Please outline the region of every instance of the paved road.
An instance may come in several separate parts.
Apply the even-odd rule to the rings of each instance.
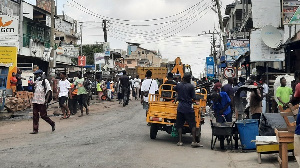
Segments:
[[[137,100],[124,108],[114,102],[107,102],[103,104],[92,105],[91,115],[80,118],[73,116],[67,120],[60,120],[56,117],[51,117],[57,122],[57,130],[52,134],[50,130],[50,126],[43,121],[40,122],[40,133],[36,135],[27,134],[31,131],[32,124],[32,120],[1,122],[0,127],[0,167],[8,168],[13,167],[56,167],[60,168],[65,167],[99,167],[103,168],[128,167],[170,167],[174,168],[179,167],[199,167],[203,168],[212,167],[221,167],[252,168],[262,167],[271,168],[278,167],[277,155],[263,155],[261,165],[257,164],[257,154],[253,152],[230,151],[210,150],[211,131],[208,122],[203,126],[202,141],[204,148],[191,148],[190,144],[192,140],[191,136],[187,135],[184,138],[184,146],[180,147],[176,146],[177,139],[173,138],[165,132],[159,132],[156,140],[149,139],[149,128],[146,124],[145,119],[145,113]],[[290,160],[289,167],[296,167],[296,163]]]

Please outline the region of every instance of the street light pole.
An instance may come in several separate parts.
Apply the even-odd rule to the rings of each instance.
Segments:
[[[80,55],[83,56],[82,45],[82,33],[83,35],[82,30],[82,28],[83,24],[82,26],[83,22],[79,22],[80,24],[80,30],[81,34],[80,41],[81,39],[80,50]],[[81,65],[81,75],[83,78],[83,68]]]
[[[82,40],[83,42],[82,37],[82,28],[83,24],[82,26],[83,22],[79,22],[80,24],[80,30],[81,34],[80,41],[81,39],[80,50],[80,52],[81,50],[80,55],[83,56],[82,53]]]
[[[55,65],[55,51],[54,46],[55,48],[54,39],[54,35],[55,19],[55,4],[54,0],[51,0],[51,22],[50,39],[50,47],[52,48],[51,51],[49,63],[49,66],[50,72],[47,73],[51,74],[53,72]]]

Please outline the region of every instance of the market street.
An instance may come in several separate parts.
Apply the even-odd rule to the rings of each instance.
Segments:
[[[216,150],[210,150],[211,131],[210,124],[207,122],[202,129],[202,142],[205,148],[191,148],[190,145],[192,139],[189,134],[184,136],[184,146],[180,147],[176,146],[177,138],[173,138],[165,132],[159,132],[156,140],[151,140],[149,136],[149,128],[146,124],[144,111],[138,101],[132,101],[124,108],[116,102],[105,102],[101,104],[95,104],[91,106],[91,115],[78,118],[76,115],[66,120],[59,120],[59,117],[51,117],[56,123],[56,131],[51,133],[50,126],[42,120],[40,122],[40,132],[36,135],[29,134],[32,128],[32,119],[18,121],[2,121],[0,127],[0,162],[2,168],[11,167],[234,167],[238,168],[263,167],[269,168],[278,167],[277,154],[262,155],[262,164],[257,164],[257,156],[256,152],[226,151],[219,151],[219,143]],[[297,167],[295,162],[290,160],[289,167]]]

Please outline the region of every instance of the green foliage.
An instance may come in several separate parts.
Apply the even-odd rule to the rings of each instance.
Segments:
[[[94,53],[98,53],[103,52],[103,48],[102,44],[96,44],[94,45],[83,45],[83,55],[86,56],[87,60],[86,64],[89,65],[94,64]]]
[[[94,63],[94,53],[99,53],[103,52],[103,48],[102,44],[95,44],[91,45],[84,45],[82,46],[82,50],[83,54],[82,55],[86,56],[86,64],[89,65],[93,65]],[[71,59],[73,60],[71,61],[77,65],[77,58],[73,58],[75,59]]]

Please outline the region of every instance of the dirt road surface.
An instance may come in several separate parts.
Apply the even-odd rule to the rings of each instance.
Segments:
[[[258,164],[257,159],[257,154],[254,152],[230,151],[222,151],[218,149],[219,143],[216,150],[210,150],[211,133],[211,129],[208,122],[202,127],[202,140],[203,148],[191,148],[190,145],[192,138],[189,134],[184,136],[184,146],[180,147],[176,146],[177,138],[173,138],[165,132],[159,132],[156,140],[151,140],[149,136],[149,126],[146,125],[145,116],[145,112],[138,101],[131,101],[129,105],[124,108],[116,102],[108,102],[92,105],[90,115],[79,118],[76,115],[66,120],[62,120],[58,117],[51,117],[56,123],[56,131],[52,133],[49,125],[40,119],[40,127],[39,134],[33,135],[29,134],[32,130],[32,119],[11,121],[0,121],[0,168],[29,168],[36,167],[40,168],[44,167],[49,168],[55,167],[60,168],[94,167],[105,168],[130,168],[153,167],[166,168],[170,167],[175,168],[193,167],[208,168],[212,167],[247,168],[273,168],[278,167],[277,154],[262,155],[262,164]],[[298,167],[295,161],[290,160],[289,167]]]

